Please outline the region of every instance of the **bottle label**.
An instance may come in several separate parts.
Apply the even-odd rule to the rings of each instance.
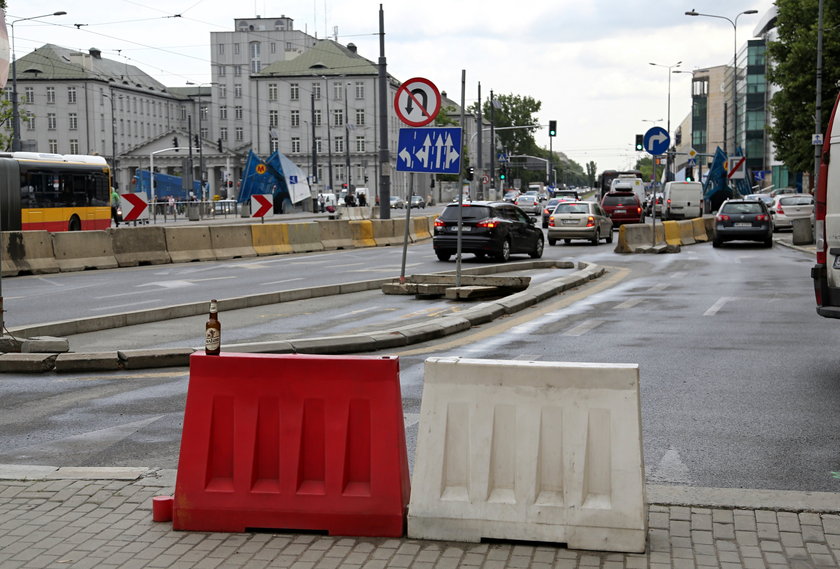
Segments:
[[[220,349],[220,333],[218,329],[212,328],[207,328],[205,338],[205,347],[206,351],[215,351]]]

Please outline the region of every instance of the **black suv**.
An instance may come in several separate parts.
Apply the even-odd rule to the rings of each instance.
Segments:
[[[535,226],[535,220],[527,215],[524,211],[512,204],[504,202],[472,202],[461,206],[454,204],[448,205],[436,220],[434,226],[433,247],[439,260],[448,261],[457,251],[457,237],[459,206],[462,216],[462,252],[475,254],[479,259],[489,255],[503,262],[507,261],[513,253],[527,253],[534,259],[542,256],[544,245],[543,231]]]

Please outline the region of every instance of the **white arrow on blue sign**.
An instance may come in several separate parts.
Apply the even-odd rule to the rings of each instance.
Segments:
[[[644,136],[644,148],[649,154],[656,155],[661,155],[666,153],[670,145],[670,138],[668,132],[664,129],[662,127],[654,126],[647,131]]]
[[[462,131],[460,127],[447,127],[443,128],[400,128],[397,155],[397,171],[456,174],[460,173],[460,158]]]

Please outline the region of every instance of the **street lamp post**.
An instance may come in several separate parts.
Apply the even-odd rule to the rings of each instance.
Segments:
[[[202,83],[197,85],[198,89],[197,95],[198,103],[198,134],[199,142],[198,146],[199,160],[199,179],[201,187],[203,201],[209,201],[211,196],[205,194],[205,178],[203,154],[203,144],[202,123],[204,111],[202,107],[202,97],[203,99],[202,87],[206,86],[211,87],[217,84],[214,82],[207,83]],[[187,82],[186,85],[196,85],[191,82]]]
[[[688,16],[701,16],[715,18],[725,20],[731,24],[733,28],[733,76],[732,80],[733,102],[733,140],[732,153],[729,155],[734,155],[737,144],[738,116],[737,79],[737,21],[740,16],[754,14],[759,12],[753,9],[740,12],[734,19],[719,15],[700,13],[693,10],[684,13]]]
[[[115,179],[117,170],[116,151],[116,129],[115,108],[115,104],[113,88],[111,86],[109,94],[102,93],[103,96],[109,99],[111,112],[111,135],[112,139],[111,142],[112,149],[111,158],[112,180],[114,180],[114,187],[119,187],[118,181]]]
[[[47,17],[65,15],[66,11],[58,11],[53,13],[14,20],[9,23],[11,34],[12,62],[12,110],[13,114],[12,125],[13,129],[12,144],[12,151],[21,151],[20,126],[20,119],[18,101],[15,48],[14,37],[14,25],[19,22],[44,18]]]
[[[667,128],[668,136],[671,137],[671,80],[672,70],[681,65],[682,61],[679,61],[670,66],[651,62],[649,64],[652,66],[662,67],[668,69],[668,85],[667,108]],[[667,152],[666,163],[666,180],[670,180],[672,173],[672,154],[669,147]]]

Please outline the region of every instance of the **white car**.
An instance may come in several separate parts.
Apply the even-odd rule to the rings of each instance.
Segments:
[[[773,214],[774,229],[787,228],[792,228],[792,223],[793,219],[802,218],[810,218],[814,213],[815,204],[814,197],[809,194],[797,193],[799,194],[780,194],[775,197],[771,210]]]
[[[527,213],[534,216],[541,214],[541,207],[537,195],[521,194],[516,200],[514,204]]]

